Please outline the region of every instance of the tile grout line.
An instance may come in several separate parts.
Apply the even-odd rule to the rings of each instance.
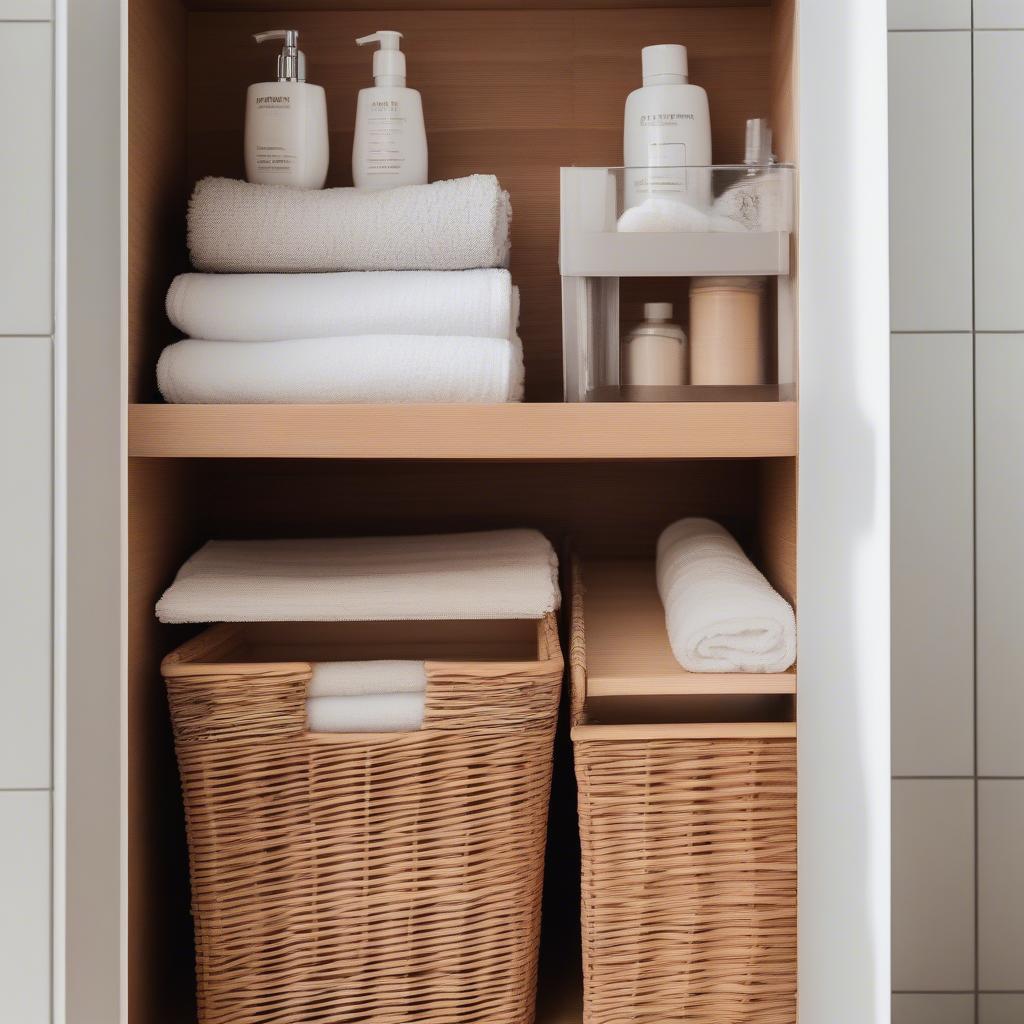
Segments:
[[[973,783],[973,890],[974,990],[973,1007],[975,1024],[980,1022],[980,899],[979,855],[980,847],[979,822],[979,784],[978,777],[979,759],[978,696],[978,625],[977,602],[978,591],[977,466],[977,338],[975,332],[971,338],[971,362],[972,516],[972,675]],[[974,12],[972,1],[970,15],[970,100],[971,188],[970,197],[971,219],[971,318],[972,330],[977,326],[976,271],[976,220],[975,197],[976,175],[975,57]]]

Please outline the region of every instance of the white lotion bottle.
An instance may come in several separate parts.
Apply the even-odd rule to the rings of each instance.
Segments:
[[[400,49],[401,32],[383,30],[355,40],[359,46],[378,42],[381,47],[373,55],[374,86],[362,89],[358,94],[352,165],[354,186],[361,189],[376,190],[406,185],[426,184],[428,179],[428,152],[421,97],[418,91],[406,87],[406,57]]]
[[[298,32],[294,30],[274,30],[254,35],[258,44],[268,40],[282,40],[282,49],[277,59],[277,81],[256,83],[249,86],[247,93],[244,152],[247,181],[255,183],[280,185],[303,189],[321,189],[325,185],[329,161],[329,142],[325,91],[323,87],[305,83],[305,55],[298,48]]]
[[[645,46],[642,50],[643,87],[632,92],[626,100],[624,123],[624,162],[628,170],[625,177],[624,208],[630,208],[648,200],[678,200],[706,211],[711,195],[710,171],[686,169],[708,167],[711,163],[711,134],[708,98],[704,89],[688,83],[687,47],[676,44]]]
[[[625,386],[677,386],[689,383],[688,348],[686,332],[672,321],[673,307],[671,303],[645,303],[644,308],[645,320],[630,331],[624,343],[621,358],[621,373]]]

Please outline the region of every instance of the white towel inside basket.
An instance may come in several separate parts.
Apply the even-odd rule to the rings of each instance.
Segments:
[[[536,530],[520,529],[459,534],[379,538],[210,541],[186,561],[156,607],[158,619],[168,623],[231,622],[539,619],[558,607],[557,558],[549,541]]]
[[[308,728],[312,732],[364,732],[411,731],[421,727],[424,718],[427,681],[425,661],[377,660],[373,661],[328,662],[314,663],[306,707]]]

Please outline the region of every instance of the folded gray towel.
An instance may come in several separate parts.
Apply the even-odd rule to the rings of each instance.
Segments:
[[[457,270],[506,267],[509,259],[510,200],[494,176],[475,175],[464,178],[379,191],[339,188],[323,190],[302,190],[212,177],[199,180],[191,197],[188,213],[188,243],[194,268],[201,271],[250,273],[400,270]]]

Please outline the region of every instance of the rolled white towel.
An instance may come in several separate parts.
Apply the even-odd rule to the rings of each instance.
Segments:
[[[187,560],[155,608],[160,621],[171,623],[228,622],[453,620],[480,619],[539,619],[559,605],[558,560],[550,542],[537,530],[515,529],[472,533],[393,537],[210,541]]]
[[[198,181],[188,208],[188,244],[195,269],[214,272],[281,272],[393,270],[459,270],[508,266],[511,210],[509,198],[493,175],[476,175],[452,180],[373,191],[344,188],[305,190],[210,177]]]
[[[696,672],[783,672],[794,664],[796,653],[796,629],[793,608],[771,586],[724,527],[708,519],[687,518],[670,525],[660,536],[657,547],[657,584],[666,612],[666,624],[672,651],[685,670]]]
[[[498,403],[522,401],[524,388],[523,354],[520,339],[372,335],[341,338],[323,338],[262,342],[185,340],[166,347],[158,360],[157,377],[160,393],[170,403],[219,404]]]
[[[363,335],[430,335],[512,339],[517,329],[517,295],[508,270],[473,270],[457,272],[424,271],[288,274],[181,274],[173,280],[165,302],[170,321],[188,337],[221,341],[263,341]]]
[[[426,667],[423,661],[395,660],[372,660],[370,661],[323,662],[312,664],[312,676],[308,689],[308,698],[359,696],[393,693],[424,693],[427,685]]]
[[[425,710],[425,692],[415,693],[392,693],[355,696],[327,696],[308,699],[306,705],[308,730],[312,732],[397,732],[417,730],[422,727]]]

